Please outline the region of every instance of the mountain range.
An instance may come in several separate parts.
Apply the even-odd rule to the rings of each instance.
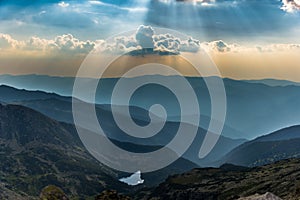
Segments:
[[[0,198],[9,199],[35,199],[46,185],[55,185],[61,188],[70,198],[91,198],[102,191],[108,189],[113,189],[137,199],[236,199],[260,193],[272,192],[277,196],[284,199],[296,199],[300,195],[299,190],[300,184],[297,178],[299,174],[300,142],[300,125],[289,126],[297,123],[299,111],[297,107],[300,95],[298,85],[273,86],[263,83],[247,83],[243,81],[224,79],[229,100],[228,105],[230,120],[226,119],[225,132],[221,136],[217,144],[209,155],[203,159],[199,159],[197,155],[206,132],[206,127],[210,120],[207,112],[201,113],[202,122],[198,125],[194,124],[187,124],[191,126],[198,126],[198,131],[194,141],[183,157],[165,168],[155,172],[141,174],[145,181],[143,185],[132,187],[120,182],[119,178],[131,175],[111,169],[94,159],[81,143],[73,123],[72,108],[72,98],[51,92],[24,90],[2,85],[0,89]],[[112,142],[123,149],[134,152],[149,152],[160,148],[171,140],[179,126],[178,114],[172,111],[164,127],[158,135],[146,140],[133,138],[127,135],[115,124],[110,104],[95,104],[96,111],[100,124]],[[146,94],[142,91],[135,95],[136,99],[129,108],[131,116],[137,124],[144,125],[150,123],[149,112],[146,107],[155,100],[151,95],[156,91],[163,93],[162,89],[151,86],[147,99],[142,105],[137,102]],[[236,134],[245,136],[244,125],[238,127],[231,123],[233,119],[237,119],[237,123],[243,124],[245,119],[249,120],[247,132],[255,139],[240,139]],[[204,91],[206,87],[196,86],[199,81],[197,77],[188,79],[199,91]],[[276,124],[277,131],[267,131],[261,134],[261,130],[270,128],[267,124]],[[162,104],[166,103],[170,96],[168,94],[162,97]],[[233,92],[243,86],[245,91]],[[114,114],[124,117],[124,113],[119,112]],[[250,127],[264,125],[264,128],[252,128]],[[168,109],[172,109],[175,104],[170,103]],[[208,105],[209,101],[203,99],[204,105]],[[115,79],[108,79],[106,83],[111,83]],[[285,117],[285,123],[278,122]],[[251,116],[241,116],[245,112]],[[241,112],[237,109],[242,107]],[[115,105],[121,107],[124,105]]]
[[[70,196],[85,197],[92,196],[107,188],[120,190],[127,193],[136,190],[124,183],[121,183],[118,179],[127,175],[126,173],[116,171],[109,168],[99,162],[89,154],[82,144],[79,138],[74,125],[56,121],[30,108],[19,105],[8,105],[0,105],[0,158],[1,190],[7,194],[11,191],[17,192],[17,195],[25,194],[29,196],[36,196],[40,192],[42,188],[50,184],[56,185],[62,188]],[[144,174],[145,186],[153,186],[163,181],[169,175],[183,172],[199,166],[181,157],[180,159],[165,168],[155,172]],[[116,144],[131,151],[153,150],[154,146],[146,146],[111,140]]]
[[[293,126],[291,127],[285,128],[255,139],[247,142],[237,147],[221,159],[219,163],[230,163],[243,166],[249,166],[249,167],[265,165],[279,160],[290,158],[300,158],[300,126]]]
[[[298,83],[288,81],[268,79],[266,80],[235,80],[224,78],[223,80],[225,87],[227,98],[227,116],[225,122],[226,126],[222,134],[227,137],[237,139],[243,138],[246,139],[253,139],[266,133],[290,126],[300,124],[300,113],[299,109],[294,109],[299,105],[300,93],[300,87]],[[75,77],[55,77],[40,75],[21,75],[17,76],[7,75],[0,75],[0,84],[12,86],[16,88],[30,90],[40,90],[65,96],[72,96]],[[178,112],[178,104],[170,92],[165,88],[153,85],[138,89],[131,101],[131,106],[136,106],[148,110],[149,106],[157,102],[156,94],[160,94],[159,103],[164,105],[168,112],[168,121],[178,121],[180,116]],[[200,108],[203,119],[207,118],[210,119],[211,111],[209,94],[204,80],[200,77],[186,77],[192,87],[195,91],[200,103]],[[96,100],[98,104],[111,104],[111,92],[119,78],[105,78],[100,81],[101,85],[98,88],[96,95]],[[180,86],[174,80],[174,76],[157,76],[149,76],[129,78],[124,79],[126,83],[130,84],[142,80],[164,80],[180,90]],[[95,83],[98,79],[80,78],[85,83]],[[198,125],[204,129],[207,129],[207,120],[203,120]],[[216,77],[207,77],[207,79],[220,79]]]
[[[73,124],[72,107],[72,97],[64,97],[56,94],[37,91],[32,91],[20,90],[6,86],[0,86],[0,101],[13,104],[22,105],[33,109],[55,120]],[[145,146],[157,146],[157,148],[166,144],[171,140],[179,126],[179,122],[175,121],[167,121],[164,127],[159,134],[146,140],[144,139],[138,139],[131,137],[126,134],[115,124],[110,105],[96,105],[97,116],[101,118],[99,121],[103,129],[107,135],[110,138],[118,141],[137,144]],[[232,139],[221,135],[216,146],[206,158],[200,160],[197,156],[206,132],[207,131],[199,126],[197,135],[192,145],[183,156],[185,158],[201,166],[206,166],[210,163],[219,159],[234,148],[246,141],[245,139]],[[150,119],[148,114],[149,112],[136,106],[130,106],[131,116],[140,124],[148,124]],[[115,113],[122,117],[123,113]],[[208,123],[210,119],[206,119]],[[228,131],[231,128],[227,127]],[[193,124],[188,126],[194,126]],[[134,149],[140,149],[139,147]],[[205,117],[203,117],[205,121]]]

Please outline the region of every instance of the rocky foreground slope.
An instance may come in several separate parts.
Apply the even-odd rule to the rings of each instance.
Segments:
[[[163,183],[151,190],[140,191],[134,198],[139,199],[150,200],[148,199],[156,200],[175,199],[179,200],[183,199],[196,200],[232,200],[257,194],[265,194],[266,192],[270,192],[282,199],[287,200],[300,200],[300,159],[292,159],[290,160],[283,160],[272,164],[254,168],[239,167],[232,165],[224,165],[220,168],[211,168],[195,169],[189,172],[179,175],[175,175],[170,177]]]
[[[283,160],[272,164],[254,168],[248,168],[231,165],[230,164],[224,165],[220,168],[209,168],[195,169],[186,173],[169,177],[166,181],[155,188],[149,189],[146,188],[134,194],[120,194],[113,190],[106,190],[96,196],[88,198],[98,200],[129,200],[133,199],[142,200],[225,200],[300,200],[300,159],[292,159],[288,160]],[[43,190],[40,196],[43,200],[53,199],[52,196],[63,196],[61,190],[52,186]]]

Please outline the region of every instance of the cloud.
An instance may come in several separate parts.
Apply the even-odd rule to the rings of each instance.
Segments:
[[[67,34],[55,37],[54,39],[44,39],[37,37],[32,37],[29,39],[24,41],[20,41],[13,39],[10,35],[4,34],[0,34],[0,49],[4,49],[8,50],[26,52],[36,51],[44,53],[65,54],[86,54],[90,52],[100,41],[81,41],[70,34]]]
[[[173,53],[178,54],[181,52],[193,52],[195,53],[199,51],[200,47],[200,41],[192,38],[186,39],[188,40],[183,40],[179,38],[177,38],[170,34],[162,34],[160,35],[155,35],[154,38],[155,48],[160,51],[167,51]]]
[[[77,10],[76,6],[71,8],[71,7],[66,9],[65,10],[66,6],[65,4],[63,8],[61,5],[58,9],[57,6],[50,6],[46,8],[42,11],[37,14],[33,15],[31,19],[33,23],[49,26],[59,27],[64,28],[91,28],[98,25],[95,22],[96,17],[91,17],[90,14]],[[84,7],[81,9],[84,10]]]
[[[187,52],[198,52],[200,48],[200,41],[192,38],[190,38],[186,41],[181,41],[180,51]]]
[[[71,34],[66,34],[57,36],[52,39],[45,39],[35,36],[25,40],[17,40],[7,34],[0,34],[0,48],[1,50],[27,53],[34,52],[35,55],[42,54],[63,55],[85,55],[95,49],[97,53],[100,52],[119,54],[123,54],[138,50],[145,48],[149,49],[149,48],[153,49],[153,52],[162,53],[162,55],[177,54],[187,52],[196,53],[202,49],[208,52],[221,54],[226,53],[240,53],[259,52],[263,53],[272,52],[300,52],[300,44],[276,44],[266,45],[244,46],[233,43],[229,44],[222,40],[213,41],[200,43],[200,41],[192,38],[182,39],[168,33],[166,34],[157,34],[151,26],[147,26],[141,25],[133,35],[127,36],[120,36],[116,37],[109,43],[103,40],[96,40],[92,41],[88,40],[81,40],[75,37]]]
[[[92,42],[88,40],[86,41],[81,41],[70,34],[65,34],[67,35],[58,36],[55,38],[54,43],[50,44],[51,46],[49,47],[57,47],[57,49],[63,52],[70,52],[82,54],[86,54],[93,50],[95,46],[95,42]]]
[[[177,54],[179,54],[180,50],[180,43],[181,43],[180,39],[175,37],[170,34],[161,34],[159,35],[155,35],[153,38],[155,45],[156,50],[164,52],[171,52]]]
[[[300,0],[282,0],[283,5],[282,5],[281,9],[287,12],[293,13],[292,12],[300,11]]]
[[[147,26],[141,25],[138,29],[136,33],[135,37],[139,45],[143,48],[154,48],[154,43],[153,38],[154,34],[154,30],[151,26]]]
[[[223,39],[224,41],[229,40],[240,40],[244,41],[248,40],[259,40],[264,41],[266,37],[270,37],[270,35],[278,41],[285,42],[292,42],[297,40],[297,34],[294,28],[299,27],[300,19],[297,15],[284,15],[283,11],[280,9],[283,0],[216,0],[215,2],[211,1],[200,1],[195,5],[193,5],[192,1],[176,2],[173,0],[165,1],[167,0],[157,0],[150,3],[145,23],[161,27],[173,29],[179,31],[196,35],[202,40],[210,40]],[[209,4],[213,6],[203,6],[206,4]],[[202,33],[198,33],[200,29]]]
[[[229,45],[223,41],[222,40],[218,40],[218,41],[207,42],[202,44],[202,47],[207,50],[209,51],[222,52],[220,53],[230,52],[232,49],[231,45]]]
[[[196,52],[199,50],[200,46],[200,41],[190,38],[187,40],[183,40],[174,36],[171,34],[155,34],[155,32],[153,28],[149,26],[143,26],[143,25],[139,27],[135,37],[139,45],[143,48],[154,48],[155,51],[166,52],[175,53],[173,54],[178,54],[181,52]]]
[[[300,52],[300,44],[271,44],[273,45],[259,46],[256,47],[258,51],[263,53],[270,52],[268,53],[277,52],[299,52],[300,54],[299,50]]]
[[[195,5],[198,4],[202,5],[206,5],[210,4],[215,3],[215,0],[157,0],[160,2],[168,4],[175,2],[173,3],[190,3]]]
[[[34,1],[16,1],[2,0],[0,8],[0,32],[11,33],[19,37],[30,37],[36,33],[40,36],[51,37],[63,33],[72,33],[83,38],[90,38],[94,39],[100,35],[105,38],[112,33],[116,33],[126,28],[131,29],[142,23],[150,24],[154,26],[169,28],[195,35],[203,40],[214,40],[220,38],[224,40],[247,39],[251,37],[254,39],[268,37],[271,33],[274,38],[284,42],[292,41],[297,39],[297,33],[294,28],[299,26],[299,19],[292,15],[283,15],[283,11],[279,9],[281,7],[286,10],[291,12],[296,9],[295,5],[298,0],[267,0],[263,1],[229,0],[214,0],[205,0],[177,2],[173,0],[119,0],[115,1],[111,0],[72,1],[60,0]],[[203,6],[206,4],[213,4],[211,7]],[[201,30],[202,34],[197,34],[197,30]],[[17,21],[23,25],[16,25]],[[165,2],[172,2],[170,5]],[[282,37],[283,33],[287,37]]]
[[[119,36],[119,37],[114,38],[114,43],[109,43],[102,41],[104,42],[98,42],[98,44],[97,48],[102,52],[117,54],[121,54],[135,50],[140,49],[142,49],[141,48],[138,43],[134,37]]]
[[[230,53],[238,54],[240,53],[252,55],[250,54],[254,53],[300,53],[300,44],[283,44],[277,43],[279,44],[258,45],[251,46],[243,45],[245,46],[241,45],[235,43],[229,44],[221,40],[216,40],[218,41],[205,42],[201,43],[201,47],[208,52],[215,54],[217,53],[221,54]]]
[[[1,34],[0,32],[0,48],[1,50],[8,49],[15,49],[19,48],[20,44],[20,42],[12,38],[10,35],[6,34]]]
[[[70,4],[69,3],[65,3],[63,0],[62,2],[58,3],[58,7],[59,6],[64,8],[69,6]]]
[[[144,12],[148,11],[148,8],[147,7],[135,5],[136,6],[130,7],[122,6],[111,3],[107,3],[102,1],[96,0],[90,0],[92,1],[88,1],[91,5],[102,6],[111,8],[115,9],[120,10],[131,12]]]
[[[105,52],[115,53],[118,54],[127,53],[131,51],[143,49],[152,49],[159,53],[166,53],[179,54],[182,52],[198,52],[200,48],[200,41],[192,38],[185,40],[176,37],[171,34],[156,34],[154,29],[150,26],[141,25],[137,30],[135,34],[131,36],[127,36],[117,37],[114,39],[114,43],[102,44],[101,50]]]

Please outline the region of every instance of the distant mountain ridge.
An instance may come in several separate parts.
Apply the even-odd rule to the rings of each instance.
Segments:
[[[31,91],[20,90],[10,87],[4,86],[0,86],[0,100],[4,100],[14,104],[26,106],[36,110],[56,120],[69,123],[73,123],[71,97],[62,97],[53,93],[48,94],[49,98],[47,98],[47,93]],[[144,139],[135,139],[130,137],[121,130],[118,127],[114,122],[114,118],[113,118],[110,105],[96,105],[96,111],[101,120],[99,121],[103,129],[109,137],[118,141],[143,145],[146,150],[150,146],[156,146],[156,149],[168,143],[172,138],[176,132],[179,125],[178,121],[168,121],[162,131],[158,135],[146,140]],[[183,156],[185,158],[201,166],[206,166],[210,163],[219,159],[235,147],[246,141],[245,139],[233,139],[221,136],[215,147],[207,157],[200,160],[198,157],[198,153],[207,130],[199,127],[197,136],[191,146]],[[130,106],[131,115],[138,124],[148,124],[150,121],[147,110],[134,106]],[[205,116],[201,116],[207,123],[209,123],[209,119]],[[123,113],[115,113],[122,117]],[[10,93],[10,95],[6,97],[5,93]],[[228,127],[225,126],[225,129],[232,130]],[[33,100],[28,99],[31,95]],[[140,148],[142,152],[145,150]],[[24,100],[22,100],[25,93]],[[194,126],[193,124],[188,126]]]
[[[256,138],[256,139],[246,142],[237,147],[223,157],[219,163],[230,163],[238,165],[253,167],[254,166],[259,166],[271,163],[279,160],[291,158],[300,158],[300,125],[282,129],[270,134]]]
[[[260,83],[270,86],[281,86],[283,87],[288,86],[292,86],[292,85],[296,86],[300,86],[300,83],[298,82],[296,82],[285,80],[268,79],[267,79],[263,79],[259,80],[245,80],[246,82],[253,83]]]
[[[6,102],[29,101],[27,100],[38,100],[49,99],[49,98],[61,100],[66,101],[71,101],[71,98],[62,96],[54,93],[52,93],[41,91],[31,91],[23,89],[16,89],[13,87],[5,85],[0,85],[1,89],[1,101]]]
[[[252,139],[269,132],[293,125],[300,124],[300,111],[296,108],[300,103],[300,87],[295,83],[289,84],[283,87],[281,83],[269,86],[273,84],[266,84],[262,81],[235,80],[223,78],[227,95],[227,109],[226,126],[232,130],[224,130],[223,134],[228,137],[233,138],[241,138]],[[4,75],[0,75],[0,84],[6,84],[18,88],[24,88],[30,90],[41,90],[56,93],[65,96],[71,96],[74,82],[74,77],[53,77],[41,75],[22,75],[18,76]],[[179,119],[179,115],[176,109],[176,103],[170,100],[171,96],[167,93],[165,89],[156,86],[152,86],[139,90],[131,102],[132,106],[137,106],[147,110],[148,105],[157,101],[156,95],[160,94],[161,103],[167,107],[171,118],[175,121]],[[201,114],[210,117],[210,100],[204,80],[200,77],[187,77],[187,79],[195,90],[199,98]],[[111,91],[118,80],[117,78],[107,78],[101,80],[101,87],[96,94],[96,99],[99,104],[110,104]],[[164,79],[180,89],[180,85],[176,84],[173,80],[172,76],[155,76],[158,79]],[[143,76],[145,77],[127,78],[128,84],[132,81],[143,79],[152,79],[153,76]],[[81,78],[85,83],[97,81],[95,79]],[[213,79],[218,77],[208,77],[208,79]],[[204,129],[208,128],[201,125]],[[280,81],[274,80],[274,83]],[[206,126],[206,122],[202,124]]]

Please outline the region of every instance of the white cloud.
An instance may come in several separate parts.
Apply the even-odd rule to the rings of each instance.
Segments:
[[[98,47],[99,50],[103,52],[117,54],[121,54],[135,50],[140,49],[142,49],[141,48],[138,43],[135,39],[134,36],[130,37],[120,36],[122,37],[118,37],[114,38],[114,43],[110,43],[102,42],[100,44],[98,43],[100,46],[100,48]]]
[[[144,12],[148,11],[148,8],[146,7],[139,6],[129,7],[125,7],[119,6],[115,4],[106,3],[98,0],[90,0],[92,1],[87,1],[92,5],[104,6],[113,8],[121,10],[124,10],[130,12]]]
[[[45,53],[53,53],[82,54],[86,54],[93,50],[96,45],[100,41],[81,41],[70,34],[67,34],[55,37],[54,39],[44,39],[34,36],[29,39],[24,41],[20,41],[13,39],[10,35],[4,34],[0,34],[0,49],[15,50],[13,51],[19,50],[24,52],[31,51],[37,51]]]
[[[195,52],[199,51],[200,47],[200,41],[190,38],[186,40],[183,40],[174,36],[171,34],[156,34],[154,29],[150,26],[141,25],[137,30],[134,36],[128,37],[119,37],[115,39],[115,44],[106,45],[109,47],[109,52],[115,50],[117,53],[128,52],[128,50],[137,50],[143,48],[151,48],[155,51],[162,52],[168,52],[178,54],[181,52]]]
[[[283,5],[282,5],[281,9],[287,12],[293,13],[292,12],[300,11],[300,0],[282,0]]]
[[[198,52],[200,48],[200,41],[198,40],[192,39],[194,38],[189,38],[189,39],[185,41],[181,41],[181,44],[180,51],[185,52]]]
[[[151,26],[147,26],[141,25],[138,29],[135,36],[136,40],[141,47],[144,48],[154,48],[154,43],[153,39],[154,33],[155,33],[153,28]]]
[[[78,39],[71,34],[66,34],[58,36],[52,39],[44,39],[36,36],[32,37],[27,40],[17,40],[7,34],[0,34],[0,49],[5,51],[34,52],[36,56],[38,53],[49,54],[55,54],[59,55],[64,54],[75,55],[79,54],[84,55],[89,53],[97,47],[97,51],[116,54],[130,53],[132,51],[139,50],[143,48],[151,48],[155,51],[163,53],[167,52],[175,54],[179,54],[183,52],[190,52],[195,53],[203,49],[211,53],[226,53],[257,52],[261,52],[265,53],[270,52],[296,52],[300,51],[300,44],[277,44],[267,45],[245,46],[234,44],[229,44],[221,40],[200,43],[200,41],[192,38],[185,39],[178,38],[171,34],[156,34],[154,30],[151,26],[146,26],[142,25],[137,29],[136,33],[130,36],[123,36],[115,37],[111,43],[102,40],[88,41],[90,40],[83,41]]]
[[[162,34],[158,35],[155,35],[153,38],[155,45],[156,50],[164,52],[171,52],[177,54],[180,52],[180,44],[181,42],[179,38],[176,38],[170,34]]]
[[[62,2],[58,3],[58,6],[65,8],[69,6],[70,4],[69,3],[65,3],[63,0]]]
[[[1,34],[0,32],[0,49],[4,50],[5,49],[16,49],[20,47],[21,44],[22,43],[12,38],[10,35],[6,34]]]
[[[81,41],[78,39],[73,37],[73,35],[69,34],[65,34],[67,35],[57,36],[55,39],[53,44],[50,45],[58,48],[58,50],[65,52],[69,52],[80,53],[84,54],[88,53],[95,48],[95,43],[90,41]]]
[[[206,42],[202,44],[202,47],[207,50],[209,51],[222,52],[220,53],[228,52],[232,50],[231,46],[224,42],[225,41],[219,40],[218,41]]]
[[[273,45],[259,46],[256,47],[259,52],[296,52],[300,51],[300,44],[271,44]]]

